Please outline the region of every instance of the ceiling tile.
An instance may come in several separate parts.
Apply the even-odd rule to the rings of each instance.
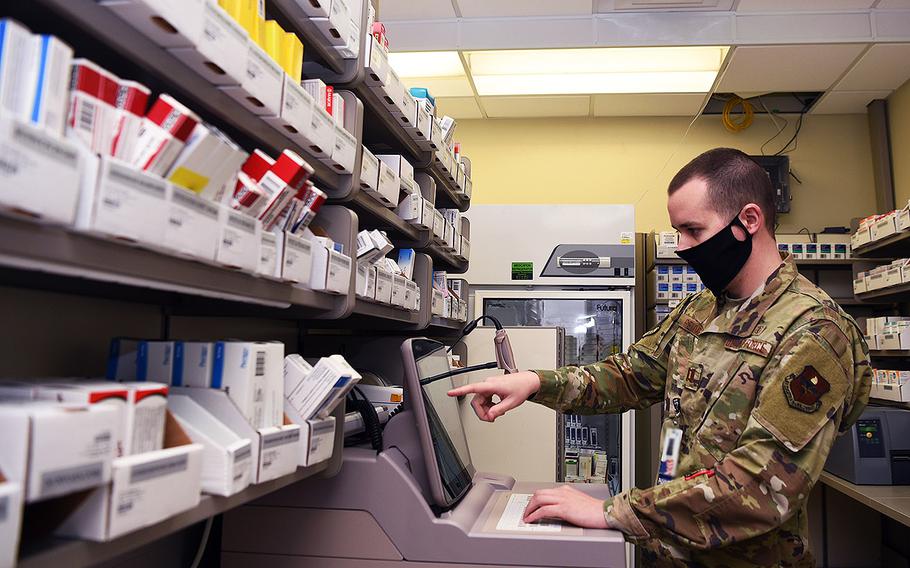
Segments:
[[[856,114],[858,113],[865,114],[868,103],[876,99],[883,99],[887,97],[891,91],[886,90],[882,91],[861,91],[857,92],[849,91],[833,91],[826,94],[813,108],[810,114]]]
[[[422,87],[427,88],[434,97],[471,97],[475,94],[467,78],[464,76],[460,77],[428,77],[424,78],[416,77],[403,78],[402,81],[408,88],[415,87]]]
[[[880,9],[910,9],[910,0],[879,0],[879,1],[875,8]]]
[[[449,98],[436,98],[437,108],[437,115],[442,116],[446,115],[456,119],[477,119],[484,118],[474,97],[453,97]]]
[[[695,116],[705,98],[704,94],[696,93],[674,94],[620,94],[598,95],[594,96],[594,116]]]
[[[544,16],[567,16],[592,15],[592,0],[456,0],[462,16],[468,18],[513,17]]]
[[[788,0],[740,0],[737,9],[737,13],[750,12],[784,12],[812,11],[816,12],[850,10],[862,10],[869,9],[875,4],[875,0],[816,0],[812,2]]]
[[[878,44],[871,47],[835,87],[839,91],[882,90],[893,90],[902,85],[910,76],[910,44]]]
[[[449,19],[457,17],[451,0],[422,0],[418,3],[411,0],[381,0],[376,21],[418,20],[433,19]]]
[[[827,45],[759,46],[736,47],[718,90],[724,92],[810,91],[823,91],[828,89],[844,72],[865,48],[865,44],[833,44]]]
[[[555,117],[588,116],[590,107],[590,97],[586,96],[515,96],[506,96],[502,97],[481,97],[481,103],[488,116],[492,118],[540,117]]]

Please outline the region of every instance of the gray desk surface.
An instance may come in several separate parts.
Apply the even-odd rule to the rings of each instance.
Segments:
[[[868,485],[862,486],[853,484],[827,472],[822,472],[820,479],[822,483],[905,525],[910,526],[910,486],[872,486]]]

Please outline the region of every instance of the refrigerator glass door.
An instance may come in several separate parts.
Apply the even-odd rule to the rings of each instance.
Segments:
[[[475,290],[476,312],[498,318],[504,326],[557,327],[564,328],[563,365],[582,365],[596,362],[627,349],[632,337],[631,292],[623,290],[582,291],[541,291]],[[604,415],[584,416],[559,414],[557,422],[557,453],[556,474],[559,481],[571,482],[610,483],[614,493],[631,486],[633,478],[632,423],[630,413],[622,415]],[[526,368],[519,359],[519,368]]]

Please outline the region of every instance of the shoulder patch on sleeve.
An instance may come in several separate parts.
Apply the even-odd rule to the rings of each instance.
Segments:
[[[822,339],[811,333],[804,333],[797,343],[782,357],[777,368],[767,368],[762,378],[760,399],[753,413],[756,420],[790,451],[799,451],[812,439],[825,424],[833,418],[844,404],[848,386],[848,380],[840,361]]]

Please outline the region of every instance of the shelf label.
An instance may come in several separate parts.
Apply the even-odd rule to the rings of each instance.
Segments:
[[[533,280],[533,262],[511,262],[511,280]]]
[[[40,495],[45,498],[74,492],[101,484],[103,480],[103,462],[97,462],[88,464],[44,472],[41,476],[41,486]]]

